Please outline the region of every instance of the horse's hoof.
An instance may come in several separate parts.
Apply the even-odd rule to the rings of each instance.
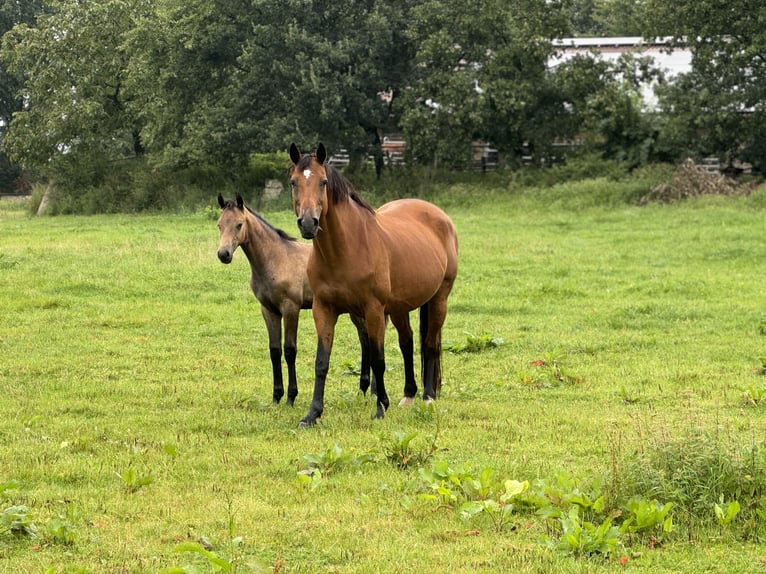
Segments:
[[[403,397],[400,401],[398,405],[400,407],[407,407],[413,405],[415,400],[414,397]]]
[[[316,422],[315,420],[303,419],[298,423],[298,428],[310,428],[314,426]]]
[[[424,405],[429,406],[435,404],[435,399],[431,397],[425,397],[423,403],[424,401]]]

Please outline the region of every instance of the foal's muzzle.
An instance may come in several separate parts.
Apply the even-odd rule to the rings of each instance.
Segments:
[[[231,263],[233,257],[233,253],[226,249],[220,249],[217,254],[219,259],[222,263],[227,264]]]

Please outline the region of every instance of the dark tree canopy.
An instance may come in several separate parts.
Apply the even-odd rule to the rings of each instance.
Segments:
[[[0,122],[4,148],[12,159],[44,175],[60,178],[86,173],[94,185],[120,160],[139,160],[162,171],[206,165],[237,168],[248,163],[253,154],[284,150],[292,140],[309,150],[322,140],[331,152],[345,148],[355,163],[371,154],[380,157],[381,136],[397,132],[405,137],[408,163],[460,167],[471,162],[472,141],[490,142],[510,165],[529,154],[542,164],[554,157],[553,144],[576,136],[607,157],[626,160],[632,165],[680,154],[719,154],[763,165],[766,33],[756,23],[766,21],[766,9],[754,0],[741,0],[734,6],[710,0],[497,0],[463,3],[444,0],[361,0],[102,0],[93,3],[80,0],[9,0],[0,7]],[[556,40],[575,31],[584,34],[643,34],[688,39],[694,52],[694,72],[662,89],[663,114],[646,115],[637,81],[657,76],[643,61],[627,59],[608,65],[588,57],[552,69],[549,64]]]

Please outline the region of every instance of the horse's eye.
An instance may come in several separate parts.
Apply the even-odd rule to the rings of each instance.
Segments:
[[[293,179],[291,180],[290,181],[290,186],[293,188],[295,188],[297,184],[296,182],[297,181]]]
[[[238,223],[236,227],[236,230],[239,231],[241,230],[243,225],[242,223]]]
[[[328,183],[326,179],[322,179],[320,182],[320,186],[323,187],[325,187],[327,184]]]

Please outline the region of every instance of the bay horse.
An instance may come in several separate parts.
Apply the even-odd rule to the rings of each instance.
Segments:
[[[300,422],[300,426],[313,426],[323,413],[324,393],[337,318],[342,313],[353,313],[365,319],[370,345],[370,363],[377,385],[376,418],[383,418],[390,404],[384,382],[385,365],[384,348],[386,317],[390,318],[398,333],[399,344],[404,360],[405,380],[402,406],[412,403],[417,392],[413,362],[413,338],[408,312],[420,309],[421,369],[424,402],[433,400],[441,388],[441,330],[446,317],[447,301],[457,275],[458,265],[458,241],[456,229],[448,216],[433,204],[417,199],[403,199],[390,202],[376,210],[359,195],[347,179],[326,162],[327,151],[321,142],[315,153],[303,155],[294,143],[290,148],[290,180],[294,211],[301,237],[312,240],[314,248],[308,260],[307,273],[314,294],[313,315],[318,337],[315,365],[314,392],[309,412]]]
[[[219,193],[218,202],[223,211],[218,221],[220,240],[217,256],[223,264],[231,264],[235,250],[240,246],[251,266],[250,286],[261,307],[261,312],[267,328],[273,379],[273,403],[279,403],[284,395],[284,387],[281,361],[282,355],[282,322],[284,322],[284,355],[288,373],[287,405],[293,405],[298,392],[295,364],[297,353],[297,335],[300,310],[312,308],[313,296],[306,272],[307,263],[312,249],[310,244],[302,243],[269,223],[266,219],[245,205],[241,196],[237,195],[236,200],[225,200]],[[351,318],[356,326],[362,350],[360,382],[359,386],[364,394],[370,386],[369,345],[363,319],[353,314]],[[376,385],[373,380],[373,394]]]

